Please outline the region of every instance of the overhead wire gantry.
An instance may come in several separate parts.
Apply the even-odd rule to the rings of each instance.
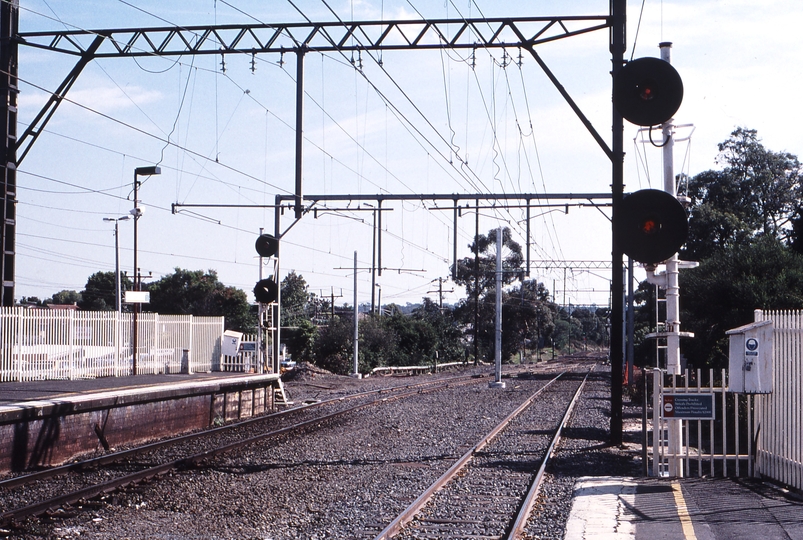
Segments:
[[[608,28],[613,76],[624,65],[626,0],[611,0],[609,13],[603,15],[385,21],[341,21],[271,24],[193,26],[19,32],[19,0],[5,0],[0,3],[0,88],[2,104],[4,159],[0,161],[1,172],[0,243],[2,247],[0,305],[12,306],[15,300],[16,170],[87,64],[97,58],[234,54],[291,53],[296,55],[296,137],[294,210],[297,221],[303,214],[302,164],[304,73],[304,55],[310,52],[508,48],[520,48],[530,53],[612,163],[612,203],[614,219],[623,196],[623,119],[612,106],[612,141],[610,146],[594,127],[535,50],[538,45]],[[21,45],[63,54],[76,59],[75,65],[22,134],[17,137],[18,49]],[[621,373],[616,368],[612,372],[612,406],[611,429],[613,443],[621,443]],[[623,256],[615,235],[613,241],[612,310],[621,312],[623,283],[617,269],[623,266]],[[612,359],[622,357],[621,321],[614,316],[612,332]]]

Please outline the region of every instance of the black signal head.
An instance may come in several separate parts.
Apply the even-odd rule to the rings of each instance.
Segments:
[[[264,279],[257,282],[253,291],[257,301],[261,303],[270,303],[275,302],[278,298],[278,286],[276,282],[271,279]]]
[[[630,61],[617,72],[613,86],[613,98],[616,108],[625,119],[634,124],[642,126],[649,126],[661,124],[671,118],[679,108],[683,97],[683,85],[680,76],[671,64],[658,58],[646,57]]]
[[[679,201],[670,194],[659,190],[647,189],[635,192],[625,197],[616,215],[614,225],[622,251],[636,261],[647,264],[656,264],[666,260],[676,253],[686,240],[688,235],[688,222],[685,210]]]
[[[278,250],[279,241],[273,236],[266,234],[262,234],[257,239],[255,243],[255,248],[258,254],[263,257],[270,257],[276,254]]]

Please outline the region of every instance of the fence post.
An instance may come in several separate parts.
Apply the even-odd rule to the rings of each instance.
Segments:
[[[189,341],[187,345],[186,351],[187,357],[187,365],[188,373],[194,373],[194,367],[192,364],[192,359],[193,355],[192,353],[194,341],[194,332],[195,324],[194,320],[193,315],[190,315],[189,334]],[[183,359],[182,357],[182,373],[183,371]]]
[[[15,346],[17,350],[17,372],[18,370],[17,380],[21,383],[23,379],[22,366],[22,337],[23,333],[22,331],[24,312],[24,308],[19,308],[18,313],[18,317],[16,317],[16,327]]]

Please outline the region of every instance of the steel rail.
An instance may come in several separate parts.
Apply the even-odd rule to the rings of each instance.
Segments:
[[[540,490],[541,485],[547,465],[560,439],[563,428],[567,423],[582,392],[584,386],[589,376],[594,369],[593,366],[585,376],[568,406],[564,415],[547,450],[535,477],[507,537],[508,540],[518,540],[524,536],[525,528],[536,502],[536,498]]]
[[[418,389],[390,396],[385,396],[322,416],[252,437],[226,444],[213,449],[158,465],[105,482],[85,487],[78,490],[12,510],[0,513],[0,524],[8,524],[31,516],[44,514],[50,510],[95,497],[166,473],[172,470],[190,467],[206,459],[270,438],[291,432],[378,404],[386,403],[424,393],[428,393],[455,386],[449,382],[422,389]],[[461,384],[471,384],[473,380],[460,383]],[[476,377],[476,381],[484,380]]]
[[[411,504],[400,514],[383,530],[376,536],[374,540],[388,540],[400,532],[441,488],[458,475],[478,452],[487,445],[517,417],[532,404],[537,397],[560,378],[568,372],[564,371],[560,373],[537,391],[521,404],[461,457]]]
[[[438,380],[366,391],[337,397],[298,407],[230,423],[219,427],[179,436],[116,452],[109,454],[6,479],[0,481],[0,490],[12,488],[55,477],[59,475],[106,465],[147,452],[157,450],[164,447],[190,441],[204,437],[221,433],[249,425],[272,420],[314,408],[354,399],[361,398],[376,394],[388,393],[413,388],[421,388],[445,382],[452,382],[475,378],[475,375],[461,375]]]

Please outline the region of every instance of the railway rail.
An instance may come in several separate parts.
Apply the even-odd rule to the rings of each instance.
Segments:
[[[429,392],[466,384],[474,384],[488,380],[472,375],[457,375],[436,380],[382,388],[340,396],[202,431],[167,439],[101,456],[6,479],[0,481],[0,524],[5,525],[33,516],[41,515],[84,500],[182,468],[188,468],[206,459],[270,438],[309,428],[368,407]],[[318,409],[335,409],[299,422],[294,422],[292,418]],[[52,494],[35,502],[14,507],[14,501],[30,501],[29,492]],[[260,427],[270,423],[272,427],[281,422],[283,426],[263,433]],[[360,403],[343,407],[342,403],[354,400]],[[198,453],[196,448],[199,443],[206,448]]]
[[[575,391],[593,359],[585,358],[526,367],[503,374],[509,382],[506,390],[481,389],[489,382],[488,373],[449,377],[386,388],[356,392],[380,380],[350,381],[298,379],[294,383],[292,399],[322,398],[317,403],[183,437],[132,450],[115,458],[109,456],[51,471],[0,482],[0,531],[22,533],[21,538],[60,536],[71,530],[101,538],[132,537],[169,528],[177,534],[191,536],[304,538],[312,536],[372,538],[471,447],[474,451],[458,477],[474,510],[460,517],[447,510],[458,507],[446,497],[447,490],[437,491],[411,521],[424,524],[417,532],[408,521],[398,538],[465,538],[460,528],[483,533],[474,536],[503,537],[492,530],[509,527],[514,507],[520,507],[528,487],[537,484],[532,475],[551,440],[560,415],[566,416],[564,395]],[[498,513],[478,498],[485,483],[500,487],[490,495],[509,506]],[[503,417],[507,417],[496,436],[484,435]],[[506,472],[501,480],[486,475],[496,469]],[[517,433],[526,447],[512,441]],[[528,402],[516,416],[510,412]],[[158,482],[146,480],[162,474]]]
[[[376,536],[374,540],[387,540],[391,538],[501,538],[518,539],[524,535],[526,525],[534,506],[546,466],[588,377],[589,371],[580,383],[562,372],[537,391],[496,426],[428,488],[407,508]],[[567,394],[571,396],[560,418],[544,417],[534,406],[546,399],[560,399]],[[568,394],[566,387],[573,387],[574,391]]]

